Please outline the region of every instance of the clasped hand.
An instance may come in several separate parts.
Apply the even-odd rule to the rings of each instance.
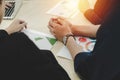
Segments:
[[[60,41],[62,41],[64,36],[68,34],[72,34],[72,32],[70,28],[72,25],[71,23],[70,23],[66,20],[63,18],[59,17],[57,18],[51,18],[49,22],[49,26],[48,26],[50,30],[51,33]]]

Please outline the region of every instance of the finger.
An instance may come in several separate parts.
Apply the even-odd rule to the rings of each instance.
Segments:
[[[55,35],[55,32],[51,30],[50,29],[50,33],[53,35]]]
[[[66,22],[62,19],[59,19],[58,17],[58,21],[60,25],[64,25],[65,23]]]
[[[49,24],[49,26],[52,26],[52,19],[50,19]]]
[[[11,7],[13,5],[9,2],[5,2],[7,3],[4,5]]]
[[[58,17],[56,18],[51,18],[49,22],[49,25],[53,27],[54,27],[54,24],[52,23],[56,23],[61,25],[64,21],[66,19],[62,17]]]
[[[51,18],[49,21],[49,26],[52,26],[52,24],[54,20],[54,18]]]
[[[53,28],[50,26],[47,27],[51,30],[50,31],[54,32],[53,31]]]
[[[50,26],[48,26],[49,30],[50,30],[51,34],[55,35],[55,30]]]
[[[59,26],[61,24],[56,23],[56,22],[51,20],[49,23],[49,27],[50,26],[54,28]]]
[[[7,2],[5,5],[5,8],[8,9],[13,6],[11,5],[13,4],[11,4]]]
[[[51,18],[50,22],[54,22],[55,23],[60,24],[58,20],[60,18],[57,17],[55,18]]]
[[[66,18],[59,16],[58,19],[65,20]]]
[[[25,21],[20,19],[15,19],[17,20],[13,21],[19,24],[25,23]]]
[[[27,23],[25,21],[25,27],[27,30]]]
[[[52,20],[53,22],[61,25],[58,20],[59,19],[64,20],[62,18],[58,17],[56,18],[52,18]]]
[[[9,9],[9,7],[7,6],[4,7],[7,9]]]
[[[27,23],[23,23],[21,24],[20,24],[22,28],[27,28]]]

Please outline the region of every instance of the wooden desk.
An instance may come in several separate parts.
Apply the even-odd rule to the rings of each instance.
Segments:
[[[52,3],[51,0],[24,0],[23,3],[22,8],[21,6],[20,10],[15,18],[16,20],[17,18],[25,20],[28,24],[28,28],[42,32],[50,34],[48,27],[47,27],[49,19],[53,16],[51,16],[45,13],[59,1],[61,0],[52,0]],[[57,42],[56,46],[55,44],[51,51],[53,52],[56,57],[56,58],[60,64],[67,72],[71,79],[72,80],[80,80],[74,71],[74,69],[73,60],[70,60],[58,57],[59,56],[56,56],[57,53],[63,45],[61,42]],[[76,17],[70,20],[72,23],[79,24],[91,24],[90,22],[86,20],[84,16],[82,14],[78,14]],[[3,20],[3,21],[0,28],[5,28],[14,20]]]

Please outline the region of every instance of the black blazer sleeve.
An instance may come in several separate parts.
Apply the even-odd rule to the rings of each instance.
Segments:
[[[8,33],[4,30],[0,30],[0,40],[4,38],[9,36]]]
[[[84,80],[88,80],[88,77],[91,75],[88,75],[92,73],[91,72],[93,69],[92,70],[93,66],[95,60],[92,54],[93,53],[87,52],[82,52],[80,53],[79,53],[75,56],[74,63],[75,72],[79,75],[77,76],[81,76],[79,77]]]
[[[75,60],[75,68],[78,73],[83,77],[86,78],[83,80],[120,80],[120,63],[119,65],[120,58],[120,54],[119,50],[120,48],[118,47],[120,44],[120,35],[119,37],[120,31],[120,4],[119,6],[120,0],[116,0],[117,3],[113,10],[105,21],[101,26],[98,31],[97,34],[96,40],[97,40],[94,48],[92,52],[92,55],[88,55],[84,53],[78,53],[80,54],[76,55]]]

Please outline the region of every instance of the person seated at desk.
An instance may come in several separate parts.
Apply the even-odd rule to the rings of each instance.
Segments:
[[[27,27],[27,25],[25,21],[21,20],[15,20],[10,26],[5,29],[2,30],[1,28],[0,33],[0,71],[1,77],[0,75],[0,80],[35,80],[71,80],[64,69],[62,68],[56,60],[54,56],[51,51],[43,50],[38,49],[38,48],[25,34],[21,32],[22,29]],[[4,0],[0,0],[0,23],[1,23],[3,18],[5,6],[5,4]]]
[[[76,72],[80,77],[83,80],[120,80],[120,53],[119,49],[120,41],[120,5],[120,0],[115,0],[116,2],[116,4],[106,19],[97,30],[96,28],[94,32],[94,35],[96,35],[96,43],[94,48],[93,51],[89,52],[83,52],[81,47],[77,44],[74,38],[74,36],[70,28],[71,24],[65,20],[61,18],[51,18],[49,22],[49,27],[50,31],[57,39],[65,44],[65,45],[69,50],[73,58],[74,62],[74,67]]]
[[[90,9],[90,4],[89,6],[88,0],[80,0],[79,3],[79,8],[82,13],[84,13],[84,16],[92,23],[96,25],[103,23],[106,17],[109,13],[111,9],[114,5],[115,3],[114,4],[115,0],[96,0],[96,1],[95,5],[93,9]]]
[[[94,38],[96,38],[96,32],[100,26],[101,23],[102,25],[102,21],[103,23],[106,17],[107,19],[107,15],[111,12],[112,8],[116,5],[116,0],[108,0],[110,1],[106,0],[97,0],[96,4],[95,5],[94,9],[89,9],[89,7],[86,8],[82,7],[82,3],[80,4],[82,8],[79,10],[83,10],[82,11],[86,17],[89,17],[90,22],[92,22],[94,24],[100,24],[98,25],[78,25],[72,24],[64,19],[65,18],[61,18],[68,24],[69,24],[70,29],[71,27],[71,33],[72,31],[73,35],[78,36],[84,36]],[[79,1],[88,2],[88,0],[87,0],[81,0]],[[99,14],[99,17],[94,17],[97,16],[98,16]],[[87,4],[86,5],[87,7]]]
[[[79,36],[84,36],[94,38],[96,38],[96,32],[100,26],[104,21],[107,17],[107,15],[111,12],[112,8],[116,5],[116,0],[97,0],[97,2],[95,4],[94,9],[90,9],[89,5],[88,0],[80,0],[79,4],[79,8],[81,11],[82,12],[83,12],[85,16],[91,23],[96,24],[94,25],[78,25],[72,24],[64,19],[65,18],[61,18],[68,24],[69,24],[69,26],[71,30],[71,32],[74,34],[72,35]]]

